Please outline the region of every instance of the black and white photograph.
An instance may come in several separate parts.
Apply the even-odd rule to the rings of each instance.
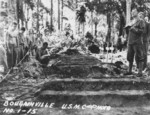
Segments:
[[[150,0],[0,0],[0,115],[150,115],[150,31]]]

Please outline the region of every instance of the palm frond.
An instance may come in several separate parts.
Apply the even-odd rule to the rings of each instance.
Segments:
[[[86,8],[83,6],[81,6],[80,11],[79,9],[76,13],[77,16],[77,20],[81,23],[87,22],[86,21],[86,16],[85,18]]]

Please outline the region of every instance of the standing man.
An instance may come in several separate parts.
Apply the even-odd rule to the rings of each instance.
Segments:
[[[42,43],[47,42],[49,43],[50,42],[50,38],[48,29],[45,29],[44,31],[43,40],[44,42]]]
[[[148,52],[148,48],[150,37],[150,22],[148,21],[148,17],[144,17],[146,18],[142,17],[145,19],[146,23],[146,34],[143,39],[143,45],[145,53],[145,58],[144,63],[143,70],[147,68],[147,60],[148,56],[147,58]]]
[[[132,70],[134,58],[135,55],[135,59],[137,63],[138,61],[137,66],[138,68],[138,72],[137,76],[140,77],[142,76],[143,64],[145,56],[144,57],[143,41],[143,36],[146,32],[145,31],[146,25],[144,20],[139,18],[138,16],[138,12],[137,9],[134,8],[132,11],[132,16],[133,20],[131,22],[128,26],[130,26],[128,38],[128,46],[127,59],[129,62],[129,70],[127,74],[125,75],[130,75],[132,74]]]
[[[19,32],[18,37],[19,46],[18,49],[18,56],[17,63],[19,63],[23,58],[25,54],[25,45],[26,47],[25,35],[24,34],[26,29],[23,27],[22,27]]]
[[[17,23],[15,22],[13,22],[8,31],[6,34],[6,43],[7,53],[8,67],[10,68],[15,66],[16,64],[17,59],[18,55],[18,44],[19,46],[18,38]]]

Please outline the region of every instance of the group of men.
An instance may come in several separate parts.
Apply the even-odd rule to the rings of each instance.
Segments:
[[[8,66],[6,67],[4,67],[9,69],[11,68],[18,64],[23,58],[25,55],[25,54],[27,51],[28,44],[27,44],[24,33],[25,33],[26,30],[23,26],[18,32],[18,26],[16,22],[13,22],[9,28],[8,29],[6,33],[5,40],[6,42],[5,46],[7,58],[7,64],[4,64]]]
[[[129,68],[128,72],[124,75],[130,75],[132,74],[132,70],[134,59],[134,55],[135,57],[135,61],[138,69],[138,73],[137,76],[140,77],[142,76],[142,72],[145,68],[146,70],[147,64],[147,56],[149,40],[149,24],[145,19],[145,13],[143,12],[139,12],[135,7],[132,11],[132,19],[131,23],[126,26],[126,29],[128,29],[128,44],[127,59],[129,62]]]
[[[132,19],[131,23],[127,24],[126,29],[127,30],[128,30],[127,34],[128,38],[128,44],[127,59],[129,62],[129,71],[125,74],[128,75],[132,74],[132,70],[134,59],[135,56],[136,65],[137,63],[138,72],[137,76],[142,76],[142,72],[147,66],[147,55],[149,40],[149,31],[150,25],[146,20],[144,12],[138,12],[138,10],[134,8],[132,11]],[[6,38],[7,60],[3,61],[3,59],[0,59],[1,63],[5,63],[2,65],[5,65],[5,68],[9,68],[13,67],[22,60],[26,53],[27,53],[29,46],[28,42],[24,35],[26,29],[23,27],[18,31],[16,22],[13,22],[6,34]],[[48,63],[49,59],[49,55],[47,51],[46,50],[48,46],[48,42],[44,42],[42,47],[38,50],[37,51],[36,59],[40,61],[41,63],[46,64]],[[1,55],[4,51],[1,47],[0,53],[2,51]],[[67,31],[66,33],[66,37],[68,35]],[[8,65],[7,67],[7,63],[8,61]]]
[[[32,51],[32,55],[36,56],[36,58],[41,64],[46,65],[48,64],[49,60],[49,55],[47,51],[48,45],[48,41],[49,43],[50,38],[48,34],[48,32],[46,29],[44,32],[42,39],[35,38],[38,36],[32,36],[36,33],[34,33],[30,31],[29,30],[29,34],[23,26],[19,30],[18,28],[18,24],[15,22],[13,22],[8,28],[5,33],[5,44],[1,44],[0,46],[5,46],[5,49],[4,47],[0,47],[1,56],[0,57],[0,65],[3,65],[5,69],[6,70],[10,69],[14,67],[19,64],[19,63],[25,61],[22,59],[26,59],[26,55],[29,50],[29,47]],[[69,33],[71,32],[67,33],[70,29],[70,27],[69,25],[66,31],[66,35],[67,37]],[[36,41],[40,41],[43,45],[37,45],[40,44]],[[25,32],[28,33],[28,34],[25,34]],[[73,39],[73,36],[70,37]],[[40,46],[42,47],[37,47]]]

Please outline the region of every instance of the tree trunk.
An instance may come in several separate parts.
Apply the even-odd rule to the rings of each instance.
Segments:
[[[94,34],[93,22],[93,10],[91,13],[91,34],[94,35],[93,32]]]
[[[61,13],[61,31],[63,31],[63,9],[64,6],[63,2],[65,1],[62,0]]]
[[[96,22],[95,27],[95,36],[97,39],[97,26],[98,24]]]
[[[106,42],[110,42],[111,34],[111,13],[109,13],[107,14],[107,18],[108,30],[106,40]]]
[[[37,0],[37,23],[36,21],[37,25],[37,31],[36,29],[38,35],[39,29],[39,4],[40,0]]]
[[[122,36],[123,34],[123,30],[125,26],[125,20],[123,15],[121,13],[120,16],[120,23],[119,32],[119,36]]]
[[[53,26],[53,0],[49,0],[51,1],[51,21],[50,26],[51,24],[51,30]],[[52,34],[52,31],[51,32]]]
[[[25,4],[25,28],[29,28],[27,26],[28,15],[27,14],[28,11],[27,10],[27,4]]]
[[[75,18],[75,25],[76,26],[75,29],[76,27],[75,32],[77,35],[79,32],[78,27],[77,16]],[[77,10],[78,6],[77,3],[78,5],[78,0],[76,0],[76,8]]]
[[[23,7],[24,5],[23,1],[19,1],[21,2],[20,5],[20,7],[22,12],[21,16],[22,14],[21,19],[21,23],[22,27],[24,27],[24,23],[25,19],[24,15],[24,11]]]
[[[16,0],[16,14],[17,20],[18,28],[20,28],[19,17],[18,11],[19,9],[19,0]]]
[[[83,25],[83,37],[85,33],[85,23],[81,24]]]
[[[60,0],[58,0],[58,31],[60,31]]]
[[[126,15],[126,23],[127,25],[130,21],[131,17],[131,4],[132,0],[126,0],[126,10],[127,8]]]
[[[80,34],[80,23],[78,21],[78,34]]]

